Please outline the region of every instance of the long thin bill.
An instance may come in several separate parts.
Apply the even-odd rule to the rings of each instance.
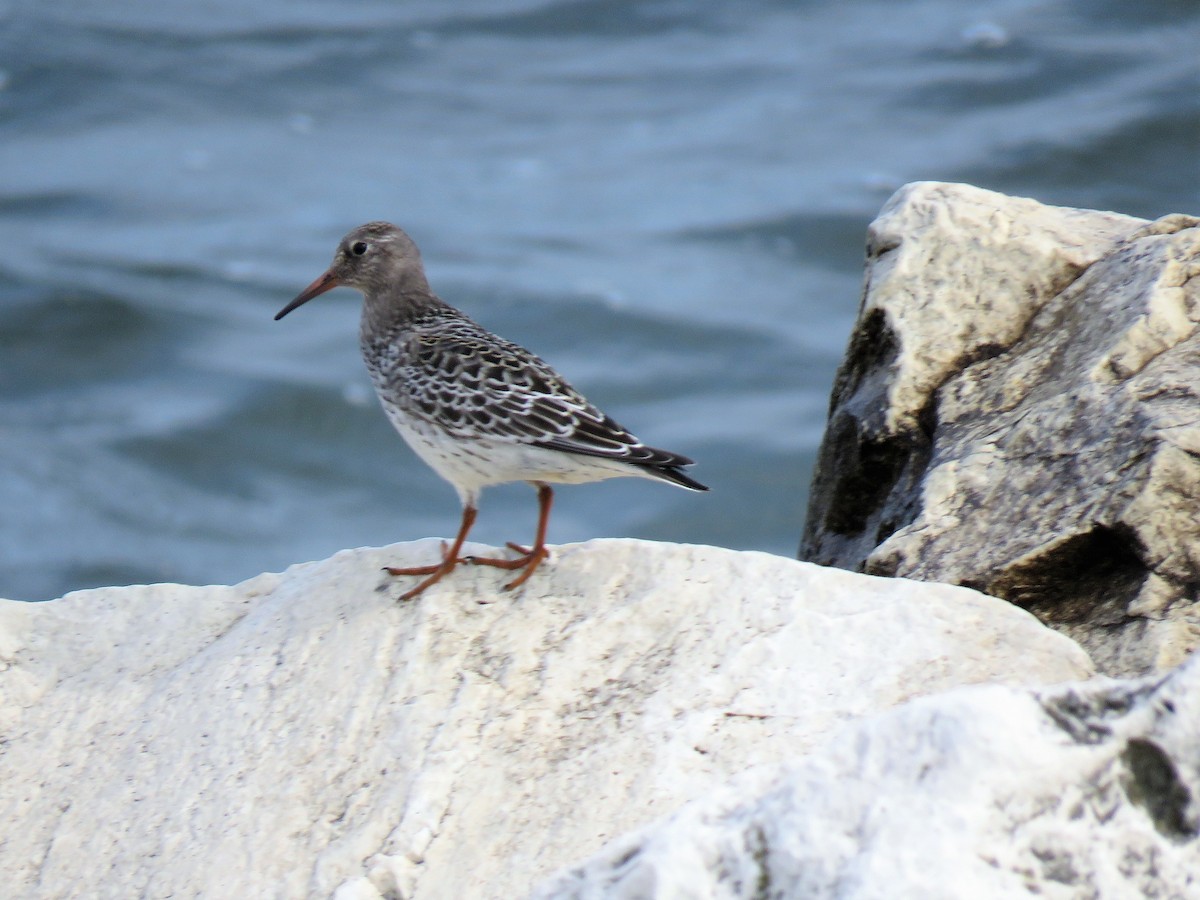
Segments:
[[[314,281],[273,317],[276,322],[289,313],[310,300],[340,285],[341,281],[333,275],[331,271],[326,271]]]

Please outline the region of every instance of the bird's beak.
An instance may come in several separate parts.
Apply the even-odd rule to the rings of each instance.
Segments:
[[[274,316],[274,320],[278,321],[289,313],[310,300],[340,285],[342,281],[334,275],[332,269],[322,274]]]

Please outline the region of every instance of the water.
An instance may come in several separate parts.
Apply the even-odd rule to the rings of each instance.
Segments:
[[[87,3],[0,3],[0,596],[36,601],[88,586],[154,581],[229,582],[350,547],[453,533],[458,501],[393,435],[372,397],[356,347],[357,295],[328,294],[277,324],[270,317],[326,266],[339,236],[359,222],[386,217],[408,228],[423,249],[434,289],[500,334],[533,347],[605,409],[648,441],[697,458],[694,475],[714,488],[704,497],[637,480],[559,490],[551,540],[630,535],[794,554],[831,381],[858,303],[864,228],[893,190],[911,179],[957,180],[1053,202],[1151,216],[1200,210],[1200,6],[1194,3],[909,2],[327,2]],[[530,537],[536,513],[533,492],[521,485],[487,491],[475,537],[493,543]]]

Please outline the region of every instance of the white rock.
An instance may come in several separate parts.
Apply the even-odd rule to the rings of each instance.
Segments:
[[[552,878],[533,894],[539,900],[775,897],[840,900],[901,897],[986,900],[1030,896],[1054,898],[1200,897],[1200,659],[1166,679],[1137,682],[1103,682],[1036,692],[994,685],[961,689],[849,724],[826,745],[800,761],[751,772],[649,828],[615,842],[581,866]]]
[[[839,723],[955,686],[978,682],[1047,683],[1088,676],[1091,664],[1079,647],[1008,604],[959,588],[861,576],[756,553],[630,541],[598,541],[556,549],[554,559],[517,595],[497,592],[505,573],[463,568],[412,603],[394,602],[405,582],[382,575],[381,565],[426,562],[437,553],[435,542],[351,551],[232,587],[153,586],[85,591],[41,605],[0,601],[0,884],[13,897],[148,896],[269,897],[509,897],[524,893],[536,880],[717,786],[746,767],[790,760],[819,744]],[[947,733],[977,727],[944,721]]]
[[[899,190],[870,227],[864,297],[846,356],[835,380],[829,420],[813,482],[800,557],[850,570],[966,585],[1020,604],[1082,644],[1107,675],[1131,675],[1173,669],[1200,646],[1200,611],[1194,586],[1200,581],[1200,356],[1200,218],[1175,214],[1150,222],[1106,212],[1059,208],[962,185],[917,183]]]
[[[898,345],[887,393],[890,403],[877,411],[891,431],[917,426],[918,411],[928,403],[928,397],[970,359],[1016,342],[1040,307],[1127,235],[1146,224],[1143,220],[1113,213],[1049,206],[1028,198],[1012,197],[964,184],[918,182],[905,185],[891,198],[871,224],[868,236],[869,269],[859,323],[881,315],[896,332]]]

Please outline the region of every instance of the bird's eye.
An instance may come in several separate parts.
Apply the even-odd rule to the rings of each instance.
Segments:
[[[357,241],[351,247],[351,252],[356,256],[363,256],[366,252],[368,248],[368,243],[361,241]]]

